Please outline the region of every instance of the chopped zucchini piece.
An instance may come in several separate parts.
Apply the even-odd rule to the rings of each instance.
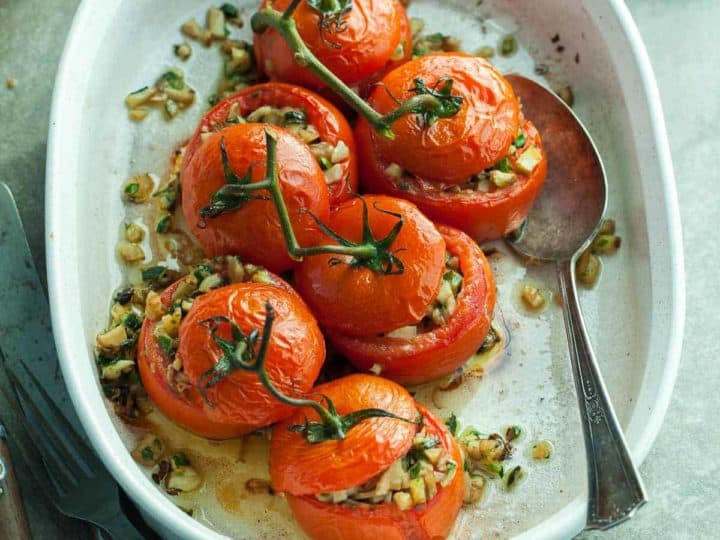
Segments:
[[[535,168],[542,160],[542,155],[538,148],[534,145],[532,145],[523,152],[517,160],[515,164],[515,169],[519,172],[526,175],[531,174]]]

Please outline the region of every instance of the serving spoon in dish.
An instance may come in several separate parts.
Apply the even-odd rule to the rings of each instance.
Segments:
[[[645,492],[637,469],[633,463],[604,384],[582,317],[575,284],[575,260],[588,246],[598,231],[607,205],[607,181],[600,157],[588,133],[569,107],[551,91],[530,79],[517,75],[508,75],[508,79],[523,104],[523,110],[542,134],[549,165],[545,185],[524,226],[508,239],[511,246],[523,256],[556,264],[570,354],[585,442],[589,490],[586,529],[607,529],[632,517],[637,509],[646,502]]]

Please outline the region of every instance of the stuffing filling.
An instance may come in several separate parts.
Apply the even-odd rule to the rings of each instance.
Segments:
[[[180,324],[197,297],[210,290],[236,282],[249,282],[268,283],[271,279],[269,273],[262,267],[242,263],[238,257],[229,256],[206,260],[195,266],[178,287],[173,296],[173,305],[168,309],[162,304],[160,291],[179,278],[178,274],[164,266],[151,266],[142,271],[142,283],[122,289],[116,293],[111,309],[111,321],[109,327],[96,337],[96,357],[103,389],[107,397],[114,403],[116,412],[124,418],[130,420],[138,418],[148,403],[137,372],[136,362],[138,337],[145,317],[158,322],[155,329],[155,336],[161,348],[173,360],[167,368],[167,378],[172,387],[181,392],[189,387],[190,383],[182,371],[182,364],[175,358]]]
[[[246,116],[241,116],[239,104],[233,103],[224,122],[213,125],[212,129],[206,128],[201,136],[204,140],[214,132],[233,124],[251,123],[269,123],[289,130],[302,141],[307,144],[323,170],[328,186],[345,179],[343,164],[350,158],[350,150],[345,142],[340,141],[335,145],[323,140],[317,128],[308,121],[307,114],[302,109],[287,107],[280,108],[267,105],[262,106],[253,111]]]
[[[517,136],[509,148],[508,155],[503,158],[492,167],[474,175],[463,184],[451,185],[434,182],[443,191],[454,193],[469,193],[474,192],[491,193],[513,185],[520,177],[529,175],[542,160],[542,153],[536,145],[529,143],[524,132],[519,131]],[[410,189],[403,177],[409,174],[396,163],[392,163],[384,170],[387,176],[397,179],[399,188],[405,190]]]
[[[446,251],[445,268],[440,289],[436,298],[428,307],[425,317],[416,325],[406,326],[388,333],[384,336],[398,338],[411,339],[422,333],[428,332],[445,324],[453,314],[457,306],[457,298],[462,288],[463,282],[463,276],[460,271],[459,258]]]
[[[430,501],[442,487],[447,487],[452,481],[458,469],[458,465],[447,450],[442,446],[441,441],[428,431],[425,425],[421,424],[409,452],[397,460],[386,470],[362,485],[344,490],[316,495],[319,501],[332,504],[343,504],[351,506],[359,504],[395,504],[400,510],[407,510]]]

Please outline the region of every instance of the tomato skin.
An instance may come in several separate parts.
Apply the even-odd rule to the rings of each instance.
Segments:
[[[268,395],[266,399],[270,405],[267,412],[246,414],[239,420],[237,414],[228,415],[216,414],[211,417],[208,413],[208,406],[202,398],[195,385],[191,385],[181,394],[168,384],[166,373],[171,361],[161,349],[154,333],[156,326],[161,323],[148,318],[144,321],[139,338],[138,355],[138,367],[143,384],[151,399],[163,413],[179,425],[200,436],[215,440],[234,438],[254,431],[263,425],[268,418],[279,414],[280,409],[276,407],[276,401]],[[308,363],[300,370],[290,371],[295,376],[307,377],[302,386],[309,389],[316,377],[324,358],[324,343],[315,323],[305,321],[309,313],[298,295],[281,278],[270,274],[270,284],[261,285],[263,294],[267,292],[265,288],[274,288],[277,292],[267,295],[268,298],[283,297],[296,307],[300,306],[299,312],[304,321],[303,328],[307,329],[306,341],[312,346],[303,357]],[[163,304],[168,308],[172,305],[174,292],[182,280],[168,287],[162,295]],[[262,398],[255,385],[247,384],[248,394]],[[208,396],[215,395],[220,391],[221,381],[216,388],[208,390]],[[199,347],[201,343],[207,343],[207,336],[199,336],[200,341],[193,346]],[[254,288],[254,284],[236,284],[227,287],[234,288],[238,285]],[[246,381],[254,377],[244,373]],[[289,408],[282,414],[289,414],[293,410]],[[227,291],[215,294],[224,295]],[[188,365],[195,365],[192,360]]]
[[[200,322],[218,315],[223,315],[234,321],[247,336],[253,329],[262,330],[266,314],[265,303],[270,302],[276,313],[271,335],[266,366],[270,380],[278,390],[288,395],[310,391],[325,359],[324,339],[311,312],[297,296],[270,285],[254,283],[236,283],[207,293],[196,299],[180,326],[178,356],[182,361],[185,374],[196,385],[203,374],[215,365],[222,355],[217,345],[213,342],[209,330]],[[242,423],[262,427],[281,420],[292,414],[294,408],[281,403],[262,385],[256,374],[238,370],[228,375],[205,392],[212,405],[204,404],[205,415],[212,420]],[[221,335],[227,339],[231,336],[227,327]]]
[[[398,164],[404,169],[432,180],[453,184],[462,184],[471,176],[493,165],[506,155],[510,145],[517,135],[519,124],[519,103],[510,85],[492,65],[482,58],[455,52],[430,54],[407,62],[384,77],[382,84],[372,92],[369,102],[379,113],[386,114],[397,108],[397,100],[405,101],[416,95],[412,91],[416,78],[421,80],[432,89],[443,77],[453,78],[453,94],[464,98],[459,112],[454,116],[440,119],[427,127],[417,115],[407,115],[394,122],[392,129],[396,136],[394,141],[373,132],[372,138],[380,155],[387,161]]]
[[[382,69],[389,61],[401,39],[400,20],[403,13],[397,9],[399,4],[394,0],[354,0],[352,8],[344,18],[346,27],[341,33],[322,34],[318,31],[320,17],[307,3],[302,2],[293,15],[299,33],[308,47],[323,64],[346,84],[355,85]],[[281,80],[312,88],[321,88],[326,85],[311,72],[296,63],[292,51],[279,33],[270,28],[254,36],[255,51],[258,65],[271,80]],[[292,0],[273,0],[273,8],[283,12]],[[270,0],[264,0],[260,9],[268,6]],[[334,47],[326,42],[328,40],[340,47]]]
[[[400,457],[408,452],[417,429],[416,423],[418,406],[407,390],[389,380],[365,374],[354,374],[317,386],[313,391],[313,395],[325,395],[331,399],[340,415],[367,408],[382,408],[410,422],[389,418],[372,418],[364,421],[348,431],[346,438],[341,441],[332,440],[316,444],[309,444],[302,435],[288,429],[291,425],[304,424],[305,420],[317,421],[319,417],[312,409],[303,408],[273,428],[270,453],[270,473],[273,485],[276,490],[296,495],[311,495],[339,490],[361,484],[383,471]]]
[[[265,125],[249,123],[228,127],[214,134],[201,144],[193,154],[184,160],[181,174],[183,211],[191,231],[210,257],[229,254],[241,256],[246,261],[261,265],[276,273],[282,273],[296,265],[287,252],[276,209],[271,200],[251,200],[238,210],[218,217],[201,220],[199,213],[202,208],[210,203],[211,196],[225,184],[220,148],[221,140],[225,141],[229,163],[238,176],[243,176],[252,165],[252,179],[257,182],[265,177],[266,144],[265,139]],[[302,210],[307,209],[322,220],[327,219],[329,212],[329,197],[324,175],[319,165],[307,146],[286,130],[272,126],[272,131],[277,136],[278,167],[282,192],[299,242],[305,246],[317,236],[316,223]],[[254,193],[269,196],[266,190]]]
[[[531,122],[525,120],[522,127],[527,139],[526,145],[535,144],[543,155],[543,159],[529,176],[518,175],[518,180],[510,186],[491,193],[472,191],[453,193],[422,177],[408,174],[401,178],[392,178],[385,171],[389,163],[379,156],[371,137],[371,129],[366,122],[360,121],[356,128],[356,139],[361,167],[362,188],[367,192],[382,193],[412,201],[432,220],[461,229],[480,243],[501,238],[519,227],[526,218],[544,183],[547,171],[547,160],[538,131]],[[521,150],[509,159],[514,163]]]
[[[183,395],[174,391],[167,382],[166,372],[170,362],[163,354],[154,335],[154,328],[160,323],[146,318],[141,329],[138,344],[138,368],[143,384],[151,399],[159,409],[175,423],[199,436],[214,440],[222,440],[238,437],[253,431],[253,426],[234,423],[211,422],[204,413],[202,398],[197,390],[193,387],[189,388]]]
[[[369,538],[388,540],[412,540],[446,538],[452,527],[462,505],[464,486],[464,480],[462,472],[462,458],[457,444],[438,419],[423,407],[418,404],[418,409],[423,415],[429,431],[434,432],[441,441],[442,446],[450,452],[458,466],[455,476],[447,487],[440,487],[435,497],[428,503],[406,511],[399,510],[394,503],[375,505],[365,505],[361,504],[354,508],[326,503],[317,500],[313,495],[299,496],[288,494],[287,499],[295,518],[308,535],[315,540],[365,540]]]
[[[246,116],[263,105],[268,105],[279,108],[290,107],[301,109],[306,113],[309,123],[316,127],[322,140],[335,146],[342,140],[350,150],[350,157],[341,164],[344,171],[343,177],[348,180],[334,183],[328,187],[331,206],[336,205],[350,197],[351,193],[357,192],[358,187],[357,159],[353,133],[346,119],[334,105],[324,98],[302,87],[276,82],[271,82],[248,87],[220,102],[204,115],[185,151],[185,159],[190,160],[201,144],[202,131],[214,131],[216,125],[225,126],[230,109],[237,104],[239,114]]]
[[[346,256],[322,255],[307,257],[298,267],[295,274],[295,284],[298,291],[310,306],[323,327],[354,336],[369,336],[390,331],[420,321],[425,315],[427,308],[437,295],[444,271],[445,243],[435,226],[413,204],[403,200],[382,196],[369,195],[364,197],[369,209],[370,225],[377,239],[384,238],[399,219],[377,209],[402,214],[405,223],[391,248],[404,263],[404,271],[398,275],[384,275],[363,267],[352,267],[345,263],[352,260]],[[357,198],[344,203],[331,213],[329,227],[341,236],[354,241],[361,241],[362,201]],[[332,264],[333,259],[341,259],[343,263]],[[324,236],[323,243],[335,243]]]
[[[442,326],[411,339],[382,336],[359,338],[332,332],[327,333],[328,338],[339,352],[349,360],[361,371],[368,371],[374,366],[380,366],[382,376],[405,385],[421,384],[451,374],[479,349],[488,333],[492,320],[496,294],[494,280],[490,266],[482,251],[470,237],[456,229],[440,225],[438,229],[444,237],[448,251],[459,258],[460,270],[464,277],[463,285],[457,298],[457,306],[449,320]]]
[[[398,59],[389,61],[387,65],[382,68],[382,70],[366,79],[359,84],[359,93],[363,98],[367,98],[377,84],[390,72],[411,59],[413,48],[413,36],[409,18],[407,16],[406,8],[397,1],[396,8],[400,14],[400,42],[397,44],[403,46],[403,56]]]

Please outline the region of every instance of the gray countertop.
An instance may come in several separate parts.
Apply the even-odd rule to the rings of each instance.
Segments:
[[[716,521],[720,511],[720,425],[714,417],[720,373],[715,364],[720,356],[720,311],[713,302],[718,297],[715,257],[720,251],[716,226],[720,211],[720,178],[711,162],[720,152],[720,140],[713,135],[716,121],[720,122],[720,49],[717,45],[720,10],[719,0],[631,0],[627,1],[644,38],[655,69],[664,106],[676,174],[683,229],[687,283],[687,316],[681,368],[668,415],[655,445],[641,468],[651,500],[632,521],[604,535],[609,538],[717,538]],[[51,94],[57,65],[78,0],[0,0],[0,178],[14,190],[38,268],[44,273],[43,210],[45,151]],[[23,488],[36,538],[83,538],[80,528],[56,516],[44,503],[39,488],[23,478]],[[12,77],[18,80],[16,89],[6,89],[5,80]]]

